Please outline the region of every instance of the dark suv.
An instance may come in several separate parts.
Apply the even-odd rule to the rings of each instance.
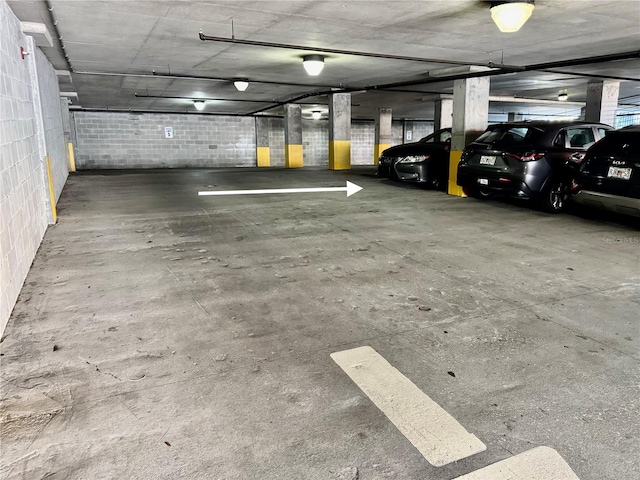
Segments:
[[[486,198],[497,193],[536,201],[543,210],[552,213],[560,212],[566,207],[569,184],[588,148],[604,136],[611,127],[603,124],[573,121],[569,122],[526,121],[492,125],[479,137],[464,150],[458,166],[457,182],[467,195],[482,198]]]
[[[426,184],[437,188],[446,185],[448,179],[449,155],[451,140],[451,128],[439,130],[421,139],[417,142],[394,146],[383,151],[378,162],[378,176],[409,182]]]
[[[572,200],[581,204],[602,208],[624,214],[640,217],[640,125],[621,129],[607,133],[606,137],[589,149],[580,168],[579,172],[571,186]]]

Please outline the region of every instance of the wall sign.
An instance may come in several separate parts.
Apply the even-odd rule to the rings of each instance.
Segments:
[[[165,138],[169,138],[169,139],[173,138],[174,134],[173,127],[165,127],[164,131],[165,133]]]
[[[411,140],[412,138],[412,131],[408,130],[407,132],[406,130],[406,140]]]

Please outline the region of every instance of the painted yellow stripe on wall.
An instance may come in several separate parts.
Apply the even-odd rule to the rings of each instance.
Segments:
[[[330,354],[331,357],[353,381],[432,465],[442,466],[483,451],[487,448],[476,436],[470,433],[452,416],[436,403],[371,347],[365,346]]]
[[[374,165],[378,165],[378,162],[379,158],[383,151],[391,147],[391,145],[389,144],[375,144],[374,147]]]
[[[448,193],[449,194],[463,197],[466,196],[463,191],[462,187],[457,185],[457,172],[458,164],[462,155],[462,151],[452,150],[450,153],[449,174]]]
[[[348,140],[335,140],[329,142],[329,169],[334,170],[346,170],[351,168],[351,142]]]
[[[76,172],[75,156],[74,155],[73,143],[72,142],[68,142],[68,148],[70,167],[70,171],[72,172]]]
[[[260,167],[269,167],[270,165],[270,148],[268,147],[257,147],[257,166]]]
[[[285,146],[285,168],[299,168],[303,167],[303,149],[302,145],[296,144],[289,144]]]
[[[50,161],[49,156],[46,156],[47,173],[48,175],[49,189],[51,205],[52,209],[53,221],[55,224],[57,221],[57,213],[55,196],[55,192],[52,173]]]

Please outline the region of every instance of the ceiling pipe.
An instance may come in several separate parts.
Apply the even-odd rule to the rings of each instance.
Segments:
[[[60,33],[57,26],[58,22],[53,13],[54,9],[49,0],[45,0],[45,5],[47,9],[50,21],[51,21],[54,33],[59,44],[61,49],[61,52],[66,63],[68,70],[75,74],[74,69],[70,62],[65,46],[63,42],[63,38]]]
[[[524,71],[538,71],[551,68],[557,68],[573,66],[577,66],[609,62],[613,61],[631,59],[640,57],[640,50],[630,51],[596,56],[584,57],[574,59],[559,61],[541,63],[528,65],[524,67]]]
[[[76,112],[81,112],[85,111],[88,112],[123,113],[137,114],[140,113],[150,113],[169,114],[182,113],[192,115],[220,116],[241,117],[253,116],[263,118],[283,118],[283,115],[258,115],[234,113],[216,112],[195,111],[186,110],[182,112],[177,112],[174,110],[162,110],[140,109],[110,108],[87,108],[82,107],[78,108],[72,108],[71,111]]]
[[[640,81],[640,78],[623,77],[619,76],[611,75],[606,75],[590,73],[572,72],[553,69],[544,69],[542,70],[535,70],[541,72],[559,74],[582,77],[595,78],[599,78],[615,80],[626,81]]]
[[[191,101],[195,100],[214,101],[242,102],[251,103],[273,103],[273,100],[260,100],[242,99],[224,98],[202,97],[197,98],[191,97],[168,96],[158,95],[138,94],[137,92],[133,94],[137,98],[147,98],[170,99],[187,100]],[[320,104],[317,102],[298,102],[299,104],[304,105],[313,105]],[[359,104],[351,104],[354,106],[359,106]]]
[[[332,54],[356,56],[397,60],[417,62],[467,66],[472,65],[495,67],[496,65],[492,63],[480,63],[441,59],[387,54],[339,49],[306,46],[302,45],[288,44],[250,40],[243,40],[235,38],[230,38],[211,36],[205,35],[201,30],[198,37],[203,41],[210,41],[262,47],[319,52]],[[519,67],[500,66],[506,68],[510,68],[521,69]]]

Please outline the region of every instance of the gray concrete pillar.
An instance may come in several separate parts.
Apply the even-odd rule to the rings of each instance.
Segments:
[[[464,148],[482,133],[488,125],[488,116],[490,81],[488,77],[454,80],[453,116],[448,193],[452,195],[464,196],[462,188],[457,185],[457,167]]]
[[[434,110],[434,131],[436,131],[445,128],[451,128],[453,120],[453,99],[449,98],[442,98],[435,101]]]
[[[255,117],[256,139],[256,151],[257,167],[269,167],[270,165],[269,129],[269,118],[261,117]]]
[[[329,169],[336,170],[343,170],[351,168],[351,143],[350,139],[351,127],[351,93],[338,93],[329,95]]]
[[[74,144],[71,137],[71,116],[69,108],[70,100],[66,97],[61,97],[60,99],[62,123],[63,125],[64,145],[67,161],[69,172],[76,172]]]
[[[603,81],[595,81],[589,82],[587,89],[587,97],[585,115],[585,120],[591,122],[601,122],[615,127],[616,113],[618,102],[620,82],[616,81],[605,80]]]
[[[509,112],[508,115],[508,122],[516,122],[523,121],[523,115],[519,113],[511,112]]]
[[[391,147],[392,139],[392,108],[378,108],[376,113],[375,124],[374,162],[374,166],[378,164],[378,159],[384,150]]]
[[[302,128],[302,121],[301,106],[296,104],[288,104],[284,106],[285,142],[285,168],[301,168],[303,165]]]

